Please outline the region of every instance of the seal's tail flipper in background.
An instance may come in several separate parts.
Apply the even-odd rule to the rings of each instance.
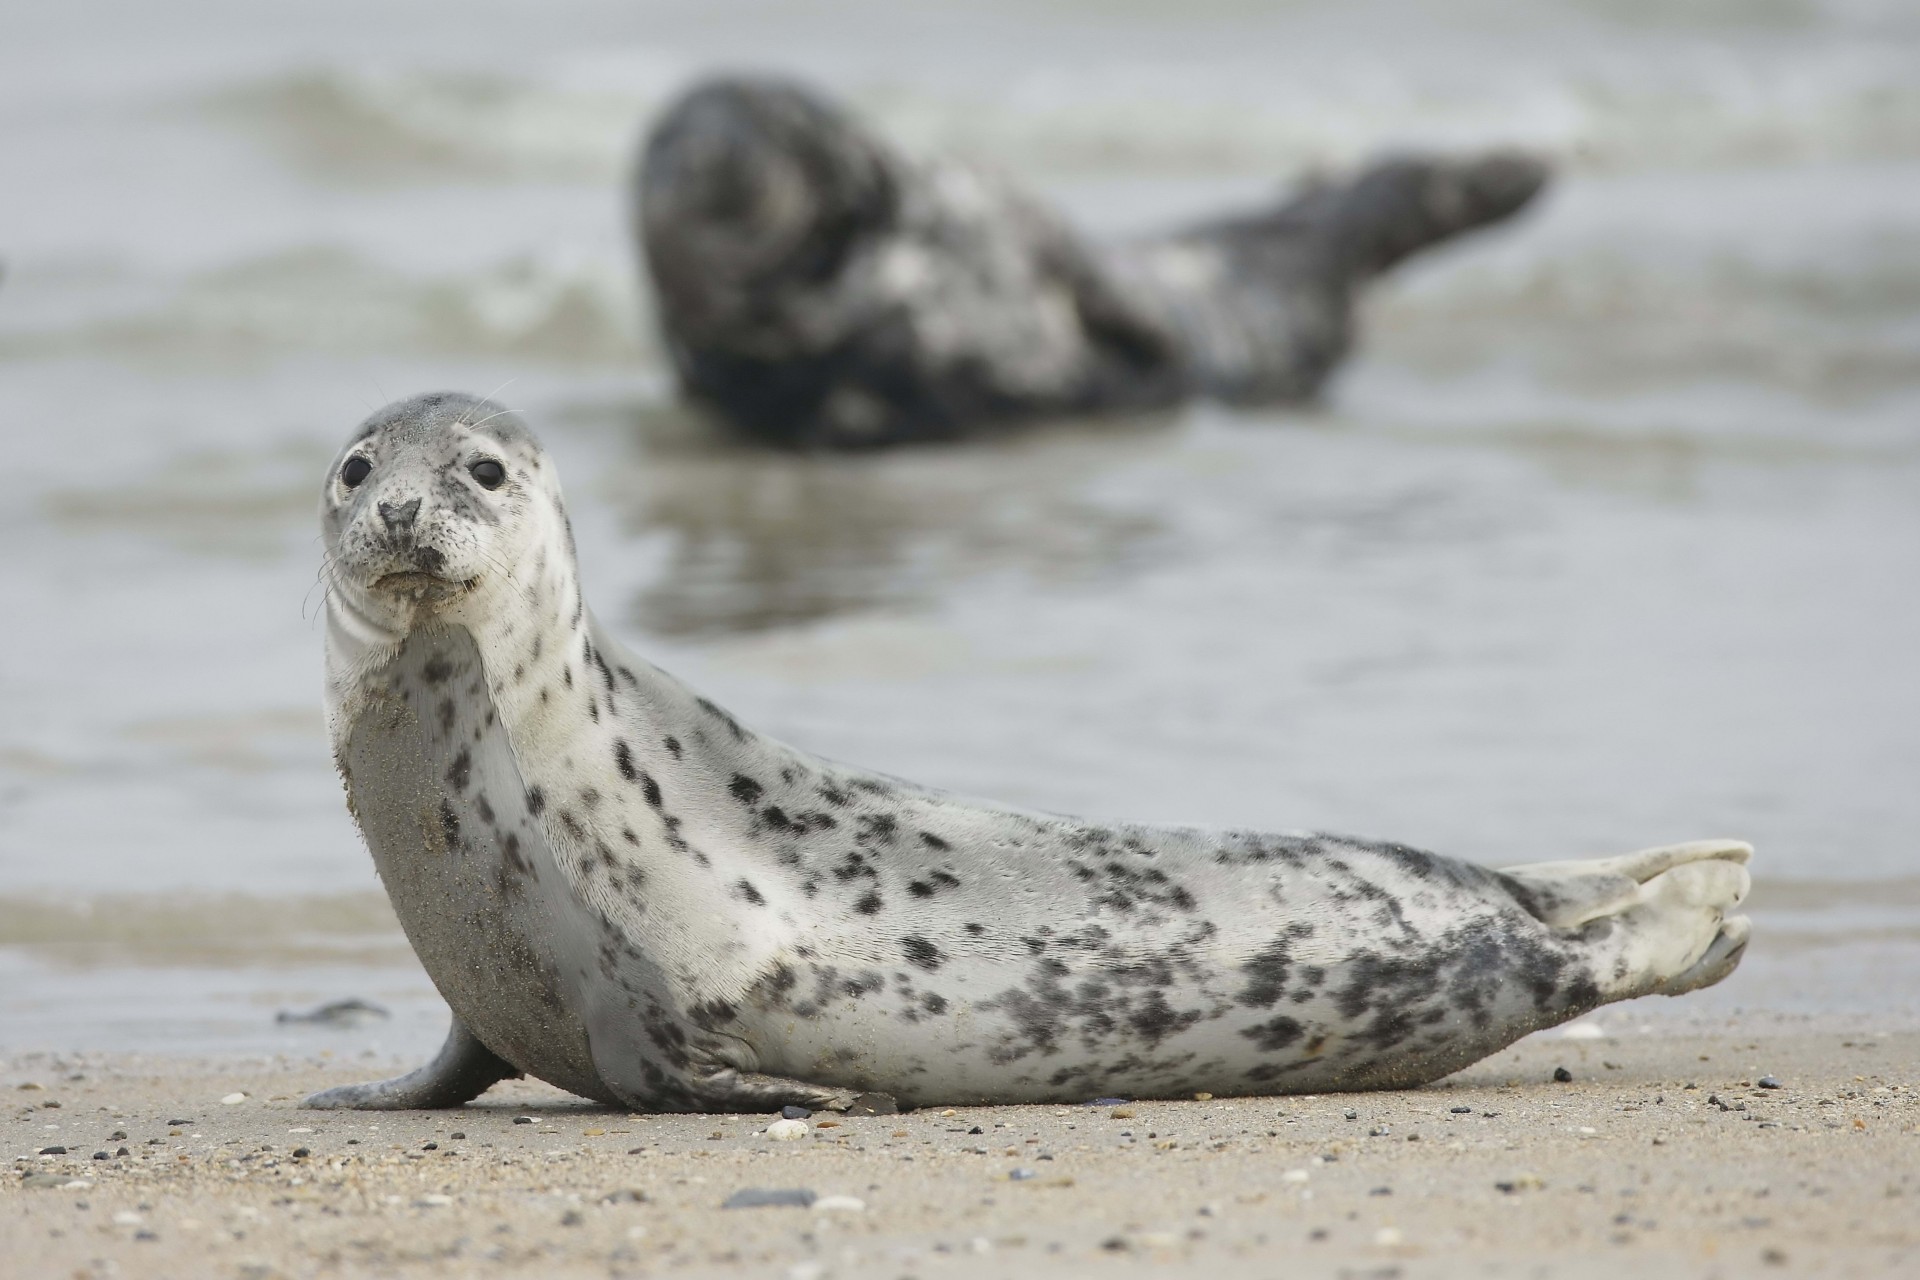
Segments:
[[[1746,897],[1751,883],[1746,867],[1752,847],[1740,841],[1708,840],[1652,849],[1611,859],[1544,863],[1506,868],[1501,872],[1518,902],[1549,927],[1576,935],[1591,948],[1596,980],[1608,1000],[1651,994],[1677,995],[1719,982],[1737,967],[1748,939],[1749,921],[1730,914]]]
[[[1372,165],[1350,181],[1324,183],[1311,187],[1270,216],[1274,229],[1315,234],[1331,262],[1337,263],[1351,283],[1360,283],[1383,272],[1417,252],[1464,233],[1503,221],[1530,203],[1546,184],[1550,171],[1543,159],[1503,150],[1465,159],[1410,156],[1388,158]]]

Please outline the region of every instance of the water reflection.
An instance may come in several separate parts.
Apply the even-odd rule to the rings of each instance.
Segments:
[[[624,422],[634,447],[597,485],[634,536],[665,535],[669,547],[655,577],[632,597],[626,622],[657,635],[686,636],[763,631],[860,611],[932,604],[957,584],[989,575],[1012,574],[1045,584],[1090,580],[1153,560],[1165,552],[1169,529],[1161,513],[1100,493],[1102,479],[1172,446],[1166,419],[1066,426],[992,441],[852,457],[791,454],[738,445],[692,411],[671,407],[630,407],[597,412]]]

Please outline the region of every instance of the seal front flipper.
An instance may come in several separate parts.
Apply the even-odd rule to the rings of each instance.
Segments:
[[[441,1049],[432,1061],[408,1074],[382,1081],[336,1087],[312,1094],[301,1103],[304,1108],[387,1110],[437,1109],[456,1107],[474,1098],[499,1081],[519,1077],[522,1073],[487,1049],[456,1016]]]

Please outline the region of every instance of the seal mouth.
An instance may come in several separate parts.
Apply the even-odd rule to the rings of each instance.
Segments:
[[[382,575],[371,584],[373,590],[421,602],[443,601],[472,590],[477,584],[477,579],[456,580],[421,571],[400,571]]]

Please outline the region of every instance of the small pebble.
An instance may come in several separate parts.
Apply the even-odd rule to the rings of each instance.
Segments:
[[[792,1105],[783,1106],[781,1113],[782,1118],[789,1120],[805,1120],[810,1118],[812,1113],[808,1108]]]
[[[534,1118],[527,1116],[517,1116],[513,1118],[512,1123],[516,1125],[529,1125],[535,1123]]]
[[[859,1198],[847,1195],[830,1195],[815,1199],[810,1208],[815,1212],[864,1212],[867,1207],[865,1202]]]
[[[451,1205],[453,1201],[452,1197],[444,1194],[429,1194],[423,1196],[417,1203],[423,1206],[436,1207]]]
[[[810,1126],[802,1120],[794,1119],[781,1119],[771,1123],[765,1131],[766,1136],[776,1141],[794,1141],[805,1138],[810,1131]]]
[[[1110,1107],[1122,1105],[1131,1100],[1119,1097],[1104,1097],[1095,1099],[1085,1104],[1090,1107]]]
[[[449,1135],[450,1139],[455,1140],[464,1140],[467,1135],[462,1131],[455,1131]]]
[[[235,1092],[224,1096],[220,1100],[222,1104],[230,1106],[243,1103],[248,1100],[248,1095],[243,1092]]]
[[[188,1119],[173,1119],[166,1122],[169,1127],[183,1127],[191,1125],[195,1121]]]
[[[1562,1066],[1558,1066],[1554,1069],[1552,1079],[1558,1083],[1568,1083],[1572,1082],[1574,1078],[1570,1070]]]
[[[1110,1112],[1110,1118],[1115,1119],[1130,1119],[1134,1117],[1136,1113],[1131,1107],[1118,1107]]]
[[[1282,1181],[1288,1183],[1302,1184],[1310,1181],[1310,1172],[1305,1169],[1292,1169],[1285,1172],[1280,1176]]]
[[[818,1197],[812,1190],[803,1188],[783,1189],[755,1188],[744,1188],[732,1194],[722,1205],[722,1209],[736,1209],[766,1207],[810,1207]]]
[[[984,1135],[984,1129],[980,1126],[974,1126],[967,1131],[971,1135]]]
[[[64,1155],[68,1153],[68,1149],[64,1146],[56,1145],[50,1145],[39,1149],[38,1154],[45,1155]]]
[[[577,1226],[582,1224],[584,1220],[583,1216],[578,1210],[567,1210],[560,1219],[560,1226]]]
[[[294,1158],[304,1158],[311,1155],[311,1151],[309,1147],[301,1146],[294,1149],[291,1153]]]
[[[1775,1090],[1783,1087],[1780,1081],[1776,1078],[1770,1075],[1765,1075],[1760,1078],[1757,1083],[1758,1087],[1762,1089]]]
[[[1472,1110],[1472,1106],[1455,1106],[1450,1109],[1450,1113],[1458,1115],[1471,1114]]]
[[[109,1135],[109,1141],[119,1141],[126,1140],[129,1136],[127,1132],[123,1130],[116,1130]]]
[[[1353,1109],[1348,1109],[1343,1113],[1346,1120],[1358,1120],[1358,1115],[1357,1110]]]
[[[104,1161],[110,1159],[110,1153],[104,1150],[93,1152],[92,1159],[99,1161]]]
[[[1025,1167],[1012,1170],[1008,1176],[1011,1181],[1024,1181],[1038,1177],[1037,1171]]]

